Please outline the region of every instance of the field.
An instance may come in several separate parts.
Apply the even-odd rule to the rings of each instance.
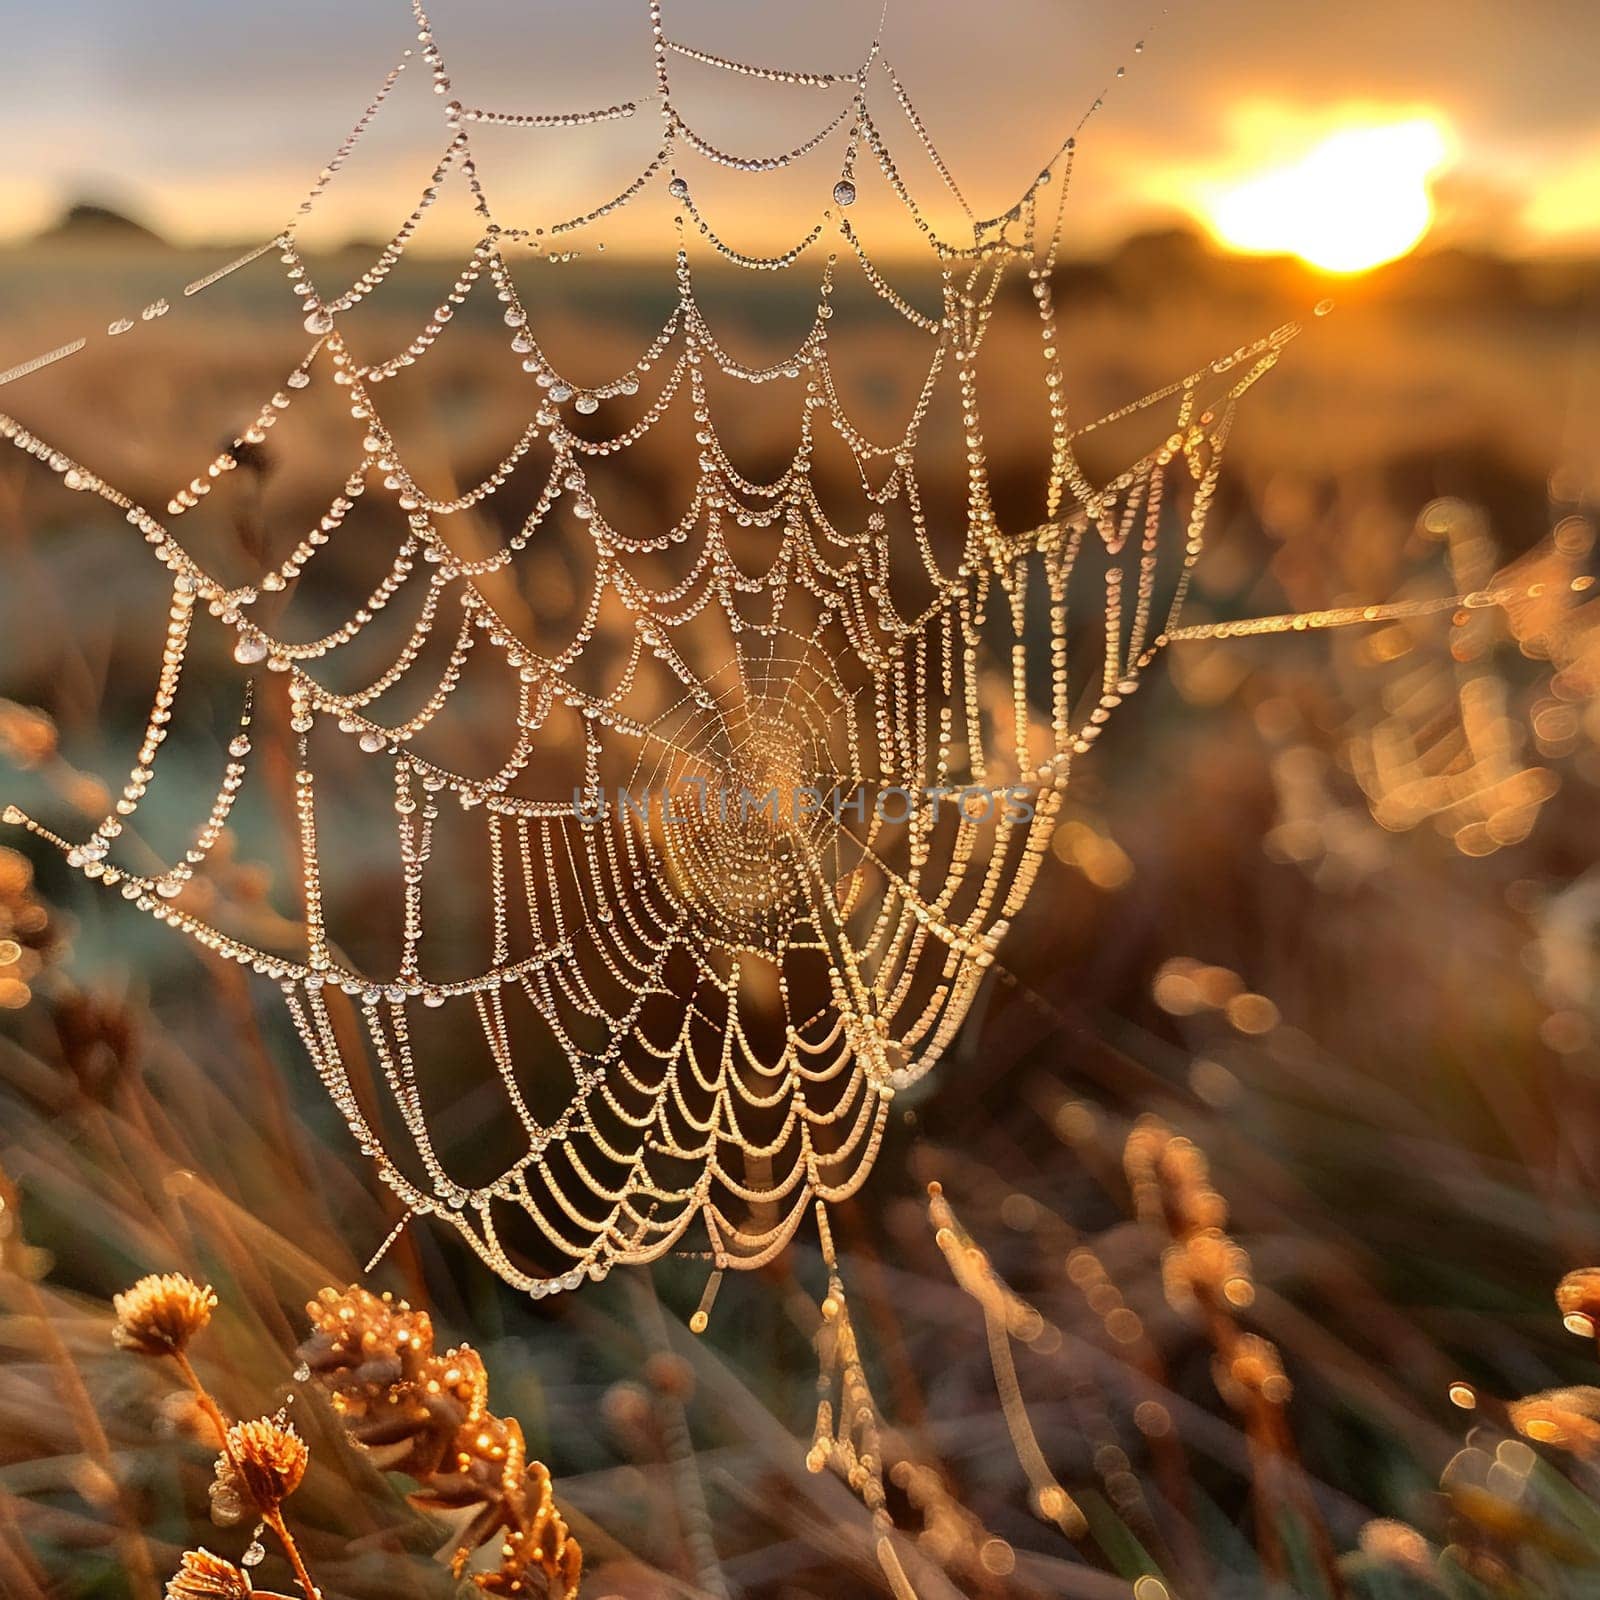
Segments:
[[[1600,638],[1595,601],[1172,646],[1075,776],[1040,888],[1018,920],[947,1062],[901,1101],[870,1184],[834,1216],[844,1287],[881,1423],[905,1571],[919,1596],[1589,1595],[1600,1591],[1600,1401],[1591,1342],[1563,1329],[1557,1282],[1600,1261],[1600,803]],[[17,959],[0,969],[0,1498],[0,1593],[152,1596],[196,1541],[236,1556],[250,1534],[205,1520],[213,1447],[170,1371],[113,1349],[111,1296],[145,1272],[179,1270],[215,1286],[221,1304],[195,1358],[231,1415],[271,1410],[291,1388],[309,1297],[354,1281],[401,1215],[352,1146],[265,984],[199,952],[8,829],[0,871]],[[1188,617],[1198,622],[1433,596],[1591,570],[1600,476],[1600,270],[1427,255],[1334,286],[1286,263],[1232,261],[1165,234],[1065,271],[1061,337],[1076,416],[1099,416],[1293,318],[1307,327],[1241,409]],[[673,1260],[537,1303],[498,1283],[440,1227],[408,1228],[369,1280],[430,1309],[442,1346],[469,1339],[486,1362],[495,1412],[519,1419],[585,1552],[585,1595],[838,1596],[889,1592],[870,1514],[839,1477],[806,1472],[823,1272],[814,1241],[723,1283],[705,1333],[690,1334],[705,1264]],[[10,451],[0,463],[0,798],[57,823],[99,815],[136,749],[158,660],[168,581],[133,530]],[[263,262],[161,318],[0,390],[0,407],[153,505],[223,444],[304,350],[299,318]],[[408,1507],[401,1482],[343,1446],[335,1415],[304,1380],[294,1410],[314,1463],[293,1504],[305,1558],[330,1598],[451,1594],[440,1518]],[[151,245],[65,241],[0,255],[0,366],[132,313],[216,263]],[[396,402],[441,481],[473,482],[517,435],[526,387],[490,318],[470,308]],[[280,560],[348,468],[313,417],[265,444],[230,512],[199,524],[220,565]],[[601,371],[631,358],[672,303],[672,283],[624,261],[581,279],[535,263],[540,326],[555,355]],[[212,873],[240,926],[288,938],[297,914],[280,806],[240,816]],[[915,397],[898,332],[841,292],[840,370],[883,428]],[[1014,527],[1040,515],[1038,389],[1021,385],[987,420],[998,515]],[[191,780],[150,817],[150,840],[169,854],[207,803],[226,713],[220,692],[166,759]],[[536,638],[564,627],[581,573],[572,549],[534,548],[498,597]],[[723,341],[751,359],[783,345],[802,309],[777,292],[709,279]],[[614,491],[639,517],[688,494],[682,440],[668,437],[619,468]],[[409,262],[360,329],[377,344],[403,342],[445,282],[439,263]],[[751,403],[730,446],[755,477],[786,453],[775,406]],[[1154,413],[1085,441],[1092,470],[1108,472],[1156,441]],[[354,825],[338,838],[356,921],[382,865],[377,842]],[[328,617],[365,592],[378,568],[359,543],[339,554]],[[998,311],[994,362],[1020,366],[1032,328],[1024,296]],[[508,529],[500,509],[475,520],[485,551]],[[959,445],[931,498],[960,491]],[[288,1591],[275,1548],[256,1577]]]

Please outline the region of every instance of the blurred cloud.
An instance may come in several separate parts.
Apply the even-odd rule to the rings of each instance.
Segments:
[[[1083,141],[1074,246],[1093,250],[1131,228],[1203,209],[1199,186],[1234,183],[1286,159],[1263,124],[1250,137],[1240,106],[1275,101],[1308,126],[1323,126],[1354,101],[1396,121],[1421,104],[1454,132],[1453,193],[1473,200],[1448,209],[1451,238],[1513,250],[1585,247],[1600,235],[1600,112],[1590,81],[1600,49],[1600,9],[1590,0],[1343,0],[1295,7],[1268,0],[1181,4],[1145,20],[1122,0],[1013,0],[982,15],[957,0],[891,0],[884,45],[977,209],[1008,204],[1099,92],[1111,89]],[[0,237],[30,234],[74,199],[94,198],[132,211],[177,241],[254,239],[278,226],[414,33],[404,0],[282,0],[269,8],[158,0],[133,8],[105,0],[63,0],[48,8],[21,9],[8,21],[9,82],[0,117],[14,179],[0,203]],[[516,109],[576,109],[649,94],[653,84],[644,0],[522,4],[509,0],[437,0],[432,17],[464,99]],[[675,37],[736,57],[818,70],[849,69],[863,57],[878,7],[849,0],[753,7],[747,0],[668,0],[667,27]],[[502,159],[520,200],[547,185],[597,201],[649,159],[658,129],[648,107],[627,125],[530,136]],[[719,143],[762,150],[812,131],[838,95],[754,83],[679,62],[681,101]],[[419,94],[365,162],[342,222],[353,233],[386,235],[441,143],[436,107]],[[752,244],[766,245],[792,227],[793,209],[772,205],[760,183],[739,175]]]

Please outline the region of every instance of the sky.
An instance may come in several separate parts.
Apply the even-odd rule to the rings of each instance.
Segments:
[[[1070,246],[1090,252],[1137,228],[1187,220],[1242,248],[1280,248],[1285,203],[1306,209],[1294,235],[1333,255],[1387,206],[1395,239],[1425,190],[1424,238],[1538,255],[1600,251],[1600,0],[1179,0],[1166,8],[1121,0],[890,0],[882,43],[976,210],[1004,208],[1103,89],[1106,102],[1081,135]],[[0,199],[0,238],[27,237],[77,198],[114,205],[180,242],[253,241],[278,229],[414,32],[405,0],[275,0],[271,6],[198,0],[54,0],[46,7],[5,0],[9,61],[0,132],[10,156]],[[572,110],[646,95],[653,89],[645,0],[435,0],[431,16],[463,101],[517,110]],[[552,219],[597,203],[630,182],[655,148],[660,123],[650,106],[630,121],[549,133],[495,130],[480,137],[502,211]],[[666,28],[674,38],[738,59],[816,70],[851,68],[862,58],[877,21],[878,0],[666,0]],[[327,226],[363,237],[388,237],[443,144],[438,106],[411,72],[382,130],[342,182]],[[762,152],[798,142],[836,110],[845,92],[772,86],[679,62],[674,93],[685,115],[721,147]],[[766,177],[710,171],[694,178],[696,197],[716,192],[725,231],[748,249],[789,242],[807,183],[832,188],[842,135],[805,171]],[[630,215],[607,226],[615,248],[637,246],[645,222]],[[1353,143],[1346,136],[1373,128],[1411,130]],[[933,193],[933,173],[907,160],[919,188]],[[470,221],[460,212],[438,228],[465,237]],[[893,107],[880,82],[877,104],[887,128]]]

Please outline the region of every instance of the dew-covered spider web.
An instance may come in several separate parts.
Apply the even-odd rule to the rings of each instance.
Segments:
[[[1167,642],[1221,630],[1180,620],[1238,404],[1300,330],[1290,323],[1096,422],[1069,407],[1054,293],[1076,130],[1001,216],[975,217],[878,39],[846,70],[803,73],[730,59],[673,38],[652,3],[653,95],[582,112],[490,109],[459,99],[428,19],[280,235],[184,290],[192,297],[257,258],[276,259],[306,327],[304,353],[233,440],[152,510],[3,414],[0,433],[76,489],[119,509],[171,575],[171,606],[154,705],[120,800],[88,836],[68,838],[9,808],[86,874],[218,954],[275,981],[326,1091],[409,1215],[442,1217],[506,1280],[539,1296],[675,1250],[703,1254],[715,1273],[771,1260],[809,1212],[855,1193],[872,1169],[894,1098],[938,1065],[1034,883],[1073,770]],[[671,306],[638,357],[599,379],[561,367],[541,341],[541,303],[518,286],[523,257],[566,249],[629,206],[665,192],[676,276]],[[461,308],[492,297],[528,399],[512,444],[477,482],[440,487],[425,446],[394,420],[388,386],[427,380]],[[353,282],[321,281],[300,230],[402,83],[421,74],[439,97],[443,151],[409,215]],[[226,579],[186,530],[297,409],[313,405],[348,467],[309,533],[243,583]],[[659,121],[658,146],[629,185],[580,213],[535,227],[500,214],[474,153],[481,130],[582,129],[628,118]],[[152,787],[205,630],[227,635],[238,681],[204,686],[239,708],[214,800],[170,865],[136,868],[118,846]],[[276,771],[298,854],[294,949],[244,936],[206,888],[236,808]],[[816,133],[777,153],[734,154],[703,136],[674,82],[683,60],[703,71],[816,94]],[[401,348],[371,348],[354,313],[382,294],[431,206],[464,195],[478,231],[448,291]],[[729,354],[696,276],[699,265],[803,279],[810,325],[782,358],[754,367]],[[864,297],[918,344],[909,402],[895,430],[868,432],[842,375],[840,302]],[[787,251],[750,255],[731,244],[699,181],[713,164],[759,178],[793,169],[812,197]],[[985,410],[993,391],[1034,395],[1050,441],[1036,519],[1010,528],[997,512]],[[868,190],[913,229],[938,295],[921,308],[868,236]],[[672,506],[617,487],[631,451],[664,434],[689,467],[693,493]],[[330,625],[316,586],[334,548],[354,535],[380,555],[369,594]],[[510,604],[520,572],[555,540],[572,553],[557,622]],[[741,470],[728,431],[757,402],[784,418],[782,459]],[[1035,325],[1031,356],[985,367],[995,308],[1023,300]],[[1081,462],[1084,435],[1112,424],[1142,436],[1123,469],[1092,477]],[[352,872],[348,841],[382,834],[390,879]],[[965,219],[962,232],[939,231],[918,196],[928,185]],[[519,515],[487,544],[481,512],[495,496]],[[14,382],[83,348],[79,340],[0,375]],[[160,300],[105,330],[114,339],[167,314]],[[1356,621],[1394,608],[1369,607],[1308,622]],[[1304,627],[1287,616],[1237,628]]]

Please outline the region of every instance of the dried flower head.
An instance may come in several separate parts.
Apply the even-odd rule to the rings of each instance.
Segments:
[[[202,1548],[182,1553],[180,1570],[167,1582],[165,1593],[168,1600],[245,1600],[254,1592],[251,1581],[246,1571]]]
[[[35,770],[55,755],[58,747],[58,736],[55,724],[45,712],[36,707],[22,705],[8,699],[0,699],[0,753],[12,764],[24,770]]]
[[[1600,1268],[1590,1267],[1569,1272],[1560,1282],[1555,1291],[1556,1302],[1568,1330],[1581,1336],[1592,1337],[1600,1330]]]
[[[1540,1392],[1507,1404],[1508,1416],[1515,1429],[1526,1438],[1562,1449],[1592,1460],[1600,1457],[1600,1389],[1590,1386],[1572,1386]]]
[[[1228,1220],[1227,1204],[1211,1183],[1209,1165],[1202,1151],[1187,1138],[1177,1134],[1156,1117],[1143,1116],[1129,1133],[1124,1152],[1124,1165],[1140,1219],[1148,1223],[1164,1226],[1177,1238],[1193,1232],[1221,1230]]]
[[[1292,1395],[1292,1386],[1283,1369],[1277,1347],[1268,1340],[1253,1334],[1240,1335],[1227,1352],[1218,1356],[1214,1363],[1214,1379],[1225,1400],[1237,1409],[1245,1410],[1256,1397],[1270,1406],[1284,1406]]]
[[[227,1449],[217,1460],[217,1482],[238,1489],[262,1511],[271,1511],[299,1486],[308,1464],[309,1449],[291,1425],[264,1418],[234,1424],[227,1432]]]
[[[646,1384],[660,1394],[669,1398],[686,1401],[692,1396],[695,1386],[694,1369],[681,1356],[668,1352],[656,1352],[649,1356],[643,1365],[642,1376]]]
[[[1370,1521],[1363,1526],[1358,1537],[1360,1549],[1372,1561],[1403,1571],[1426,1581],[1432,1578],[1434,1567],[1432,1548],[1422,1534],[1408,1524],[1392,1519],[1383,1518]]]
[[[33,867],[25,856],[9,847],[0,847],[0,1009],[20,1009],[33,997],[32,985],[43,970],[59,957],[65,947],[62,933],[44,903],[33,892]]]
[[[417,1482],[408,1497],[418,1508],[452,1515],[472,1506],[478,1509],[458,1529],[452,1565],[459,1575],[474,1550],[501,1532],[501,1567],[474,1579],[481,1589],[507,1595],[572,1595],[582,1557],[551,1497],[549,1474],[541,1464],[529,1461],[520,1424],[489,1411],[489,1378],[480,1355],[468,1345],[437,1353],[430,1318],[402,1302],[352,1286],[344,1291],[325,1288],[307,1308],[313,1332],[299,1350],[312,1379],[324,1390],[352,1440],[369,1448],[378,1467],[405,1473]]]
[[[1192,1235],[1164,1252],[1162,1263],[1163,1284],[1166,1297],[1174,1309],[1185,1310],[1201,1298],[1239,1308],[1250,1305],[1254,1298],[1251,1263],[1247,1252],[1228,1236],[1213,1229]]]
[[[412,1310],[407,1303],[354,1286],[342,1291],[326,1288],[306,1307],[313,1331],[298,1352],[355,1441],[386,1451],[382,1465],[424,1477],[430,1458],[435,1465],[448,1447],[449,1438],[462,1420],[444,1400],[442,1386],[429,1387],[435,1358],[433,1330],[427,1313]]]
[[[156,1357],[180,1353],[208,1323],[217,1299],[209,1285],[202,1287],[182,1274],[147,1275],[126,1291],[113,1297],[117,1319],[112,1336],[117,1347]]]
[[[54,997],[51,1012],[63,1066],[86,1096],[103,1102],[113,1088],[137,1063],[140,1027],[138,1010],[133,1005],[68,989]],[[5,953],[0,940],[0,957]]]
[[[537,1461],[528,1468],[520,1487],[510,1498],[499,1568],[475,1575],[473,1582],[482,1591],[492,1595],[541,1596],[570,1600],[577,1594],[582,1566],[582,1554],[553,1499],[552,1484],[547,1470]]]

